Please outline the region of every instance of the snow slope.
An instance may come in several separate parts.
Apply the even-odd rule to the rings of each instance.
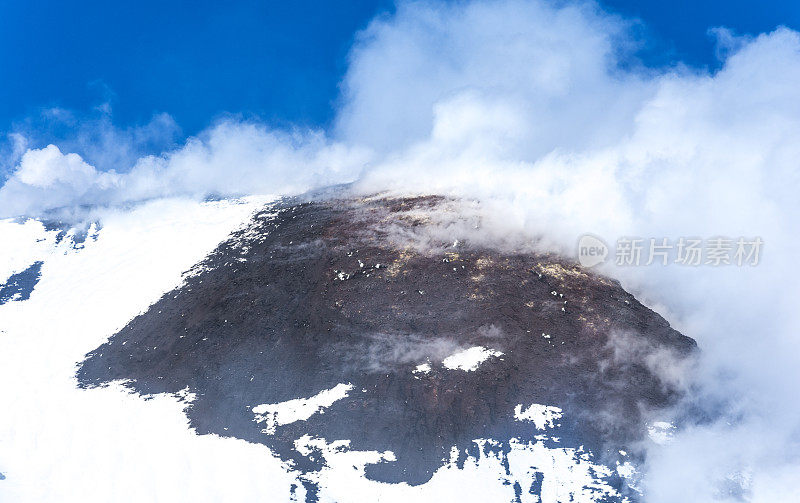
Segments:
[[[0,221],[0,282],[41,260],[41,277],[27,300],[12,300],[0,306],[0,452],[0,501],[281,501],[305,499],[303,481],[319,483],[322,501],[391,501],[457,499],[463,501],[512,501],[521,488],[521,501],[596,501],[617,494],[605,480],[614,470],[594,463],[591,454],[532,441],[517,441],[504,464],[501,454],[491,451],[492,439],[475,439],[486,448],[459,467],[455,461],[458,453],[425,485],[385,484],[363,478],[366,463],[391,462],[394,454],[350,451],[347,439],[325,439],[308,436],[297,440],[298,450],[318,450],[328,465],[312,476],[298,474],[263,446],[214,435],[197,435],[189,429],[184,409],[191,406],[192,393],[153,396],[146,400],[119,385],[87,390],[76,387],[76,363],[165,293],[181,283],[182,275],[267,201],[266,197],[240,200],[201,203],[178,199],[153,201],[127,210],[109,210],[99,215],[100,224],[91,227],[83,244],[74,234],[61,235],[36,221]],[[274,410],[275,421],[283,421],[283,408]],[[531,406],[520,420],[534,420]],[[537,485],[542,495],[529,494],[532,486]]]

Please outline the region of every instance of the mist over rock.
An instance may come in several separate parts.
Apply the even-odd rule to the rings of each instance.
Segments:
[[[77,374],[82,387],[95,387],[119,380],[140,394],[171,393],[187,399],[186,414],[197,433],[235,437],[267,446],[307,478],[307,497],[312,500],[332,451],[374,452],[381,454],[363,466],[366,478],[391,483],[423,484],[449,462],[461,467],[467,458],[491,455],[501,460],[519,501],[546,490],[549,479],[560,476],[542,466],[529,466],[523,481],[509,459],[519,446],[556,448],[584,464],[590,461],[606,466],[642,463],[648,433],[684,390],[675,372],[688,366],[696,349],[694,341],[672,329],[662,317],[644,306],[615,281],[583,269],[569,259],[536,251],[535,243],[524,250],[493,243],[483,235],[480,214],[469,211],[472,202],[442,197],[336,196],[284,199],[268,205],[186,274],[182,285],[167,294],[86,357]],[[636,500],[639,494],[622,469],[594,473],[602,482],[579,501]]]

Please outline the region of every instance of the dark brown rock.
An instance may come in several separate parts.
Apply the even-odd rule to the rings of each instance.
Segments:
[[[187,413],[198,434],[215,433],[265,444],[304,470],[314,470],[319,463],[295,452],[292,441],[309,432],[330,440],[351,439],[354,450],[393,450],[398,461],[369,466],[367,476],[391,482],[425,483],[455,446],[465,452],[476,449],[473,438],[492,438],[503,442],[513,437],[530,438],[535,434],[530,424],[513,420],[516,404],[542,403],[565,410],[560,433],[564,445],[583,445],[611,461],[620,449],[632,450],[645,435],[647,415],[674,404],[682,391],[656,371],[653,358],[684,360],[696,349],[693,341],[672,329],[664,319],[641,304],[615,281],[584,270],[569,261],[553,255],[503,251],[479,243],[446,222],[459,217],[456,202],[439,197],[416,198],[344,198],[307,201],[285,200],[262,210],[246,228],[234,233],[188,275],[184,285],[169,293],[86,358],[77,375],[83,386],[96,386],[117,379],[130,379],[129,386],[144,394],[176,392],[187,387],[198,396]],[[263,434],[250,409],[254,405],[312,396],[339,383],[353,383],[351,395],[306,421],[280,426],[274,435]],[[460,348],[482,346],[503,352],[503,357],[487,359],[475,371],[447,370],[440,360]],[[414,374],[414,368],[429,359],[433,367],[428,374]]]

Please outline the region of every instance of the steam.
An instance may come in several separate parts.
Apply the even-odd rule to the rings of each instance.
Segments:
[[[620,364],[631,363],[645,366],[651,374],[657,378],[664,392],[679,391],[683,393],[690,392],[692,383],[690,379],[693,373],[694,357],[679,353],[673,349],[662,345],[653,344],[635,334],[613,332],[609,335],[608,348],[611,352],[611,360]],[[601,360],[601,370],[605,369],[606,362]]]
[[[398,365],[423,363],[427,361],[440,361],[461,348],[453,338],[441,337],[428,338],[415,334],[388,334],[378,333],[371,335],[363,346],[357,347],[350,353],[349,360],[354,369],[375,373],[395,369]]]
[[[800,489],[800,405],[795,387],[800,380],[799,310],[800,280],[797,264],[800,173],[800,34],[784,27],[747,39],[717,28],[722,67],[714,73],[680,66],[656,71],[640,67],[632,56],[637,43],[626,20],[605,13],[591,3],[562,5],[511,0],[463,3],[401,3],[393,17],[375,20],[358,38],[353,50],[333,131],[278,130],[256,123],[227,119],[175,149],[111,169],[98,169],[82,156],[49,144],[26,149],[0,192],[0,216],[33,215],[81,205],[115,205],[174,195],[290,194],[338,182],[354,181],[359,192],[434,193],[478,199],[492,231],[501,235],[544,236],[549,249],[571,254],[579,236],[587,231],[602,237],[761,236],[766,246],[758,267],[606,267],[603,272],[615,276],[684,333],[696,339],[704,355],[697,368],[698,390],[684,406],[704,410],[711,421],[686,425],[667,445],[651,447],[644,488],[649,502],[696,501],[793,501]],[[16,135],[14,152],[37,140]],[[659,371],[680,379],[659,361],[652,361]]]

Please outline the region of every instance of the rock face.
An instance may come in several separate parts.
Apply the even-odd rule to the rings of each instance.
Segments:
[[[4,284],[0,284],[0,305],[10,301],[19,300],[27,300],[38,282],[40,278],[41,274],[42,261],[37,261],[24,270],[16,274],[11,275]]]
[[[366,465],[366,476],[383,482],[425,483],[456,449],[462,458],[480,448],[474,439],[492,439],[498,452],[508,451],[511,439],[533,439],[560,408],[557,443],[562,446],[583,447],[608,465],[620,461],[620,449],[636,459],[637,445],[646,437],[648,421],[677,400],[680,390],[659,369],[687,360],[696,345],[615,283],[553,255],[503,251],[481,244],[463,229],[479,234],[480,220],[457,226],[459,202],[433,196],[417,198],[283,200],[264,209],[186,275],[184,284],[167,294],[88,356],[77,372],[82,386],[96,386],[121,379],[140,394],[174,393],[196,397],[185,411],[198,434],[213,433],[265,444],[305,474],[321,469],[325,458],[296,443],[304,435],[332,440],[347,439],[353,451],[392,451],[396,460]],[[621,496],[636,497],[619,479],[610,479]],[[532,487],[515,487],[518,494],[537,491]],[[540,411],[531,404],[547,404]]]

